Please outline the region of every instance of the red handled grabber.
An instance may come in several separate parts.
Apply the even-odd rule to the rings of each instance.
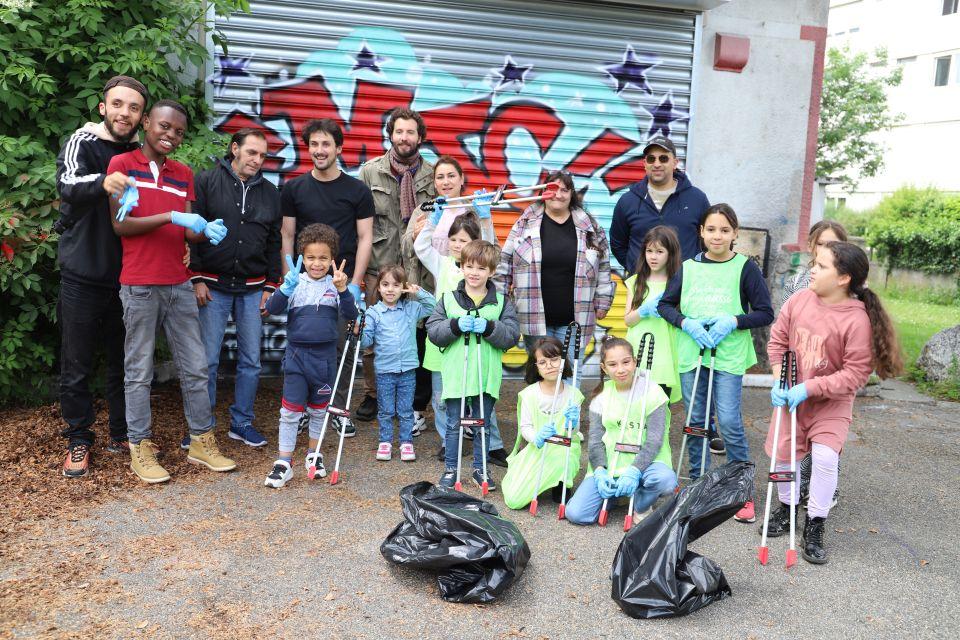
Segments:
[[[569,470],[573,439],[579,435],[579,422],[575,423],[565,420],[565,434],[561,440],[556,436],[547,440],[567,447],[563,475],[561,481],[561,502],[558,509],[558,520],[565,519],[565,510],[567,494],[567,481]],[[582,343],[582,326],[573,321],[570,325],[575,326],[574,361],[572,372],[573,389],[578,389],[580,359]]]
[[[648,394],[651,384],[655,339],[653,333],[647,332],[642,335],[638,355],[638,369],[640,356],[646,349],[646,362],[645,371],[646,375],[644,385],[644,393],[641,404],[641,423],[634,452],[635,455],[640,452],[644,438],[644,434],[646,423]],[[635,493],[630,495],[628,510],[624,520],[624,532],[629,531],[633,522],[633,514],[635,498]]]
[[[640,372],[639,362],[644,344],[642,341],[637,353],[636,359],[638,365],[635,370],[624,412],[620,421],[620,428],[613,456],[613,460],[609,462],[609,471],[612,479],[612,474],[615,469],[621,450],[620,444],[624,439],[630,411],[633,404]],[[605,527],[608,517],[608,510],[607,510],[609,499],[605,498],[602,503],[598,518],[598,524]]]
[[[462,446],[465,427],[476,427],[476,421],[466,417],[466,402],[467,396],[466,379],[468,368],[470,340],[470,331],[464,334],[464,360],[461,379],[462,389],[462,393],[460,409],[459,430],[457,450],[457,464],[455,488],[458,492],[462,490],[461,472],[462,460]]]
[[[365,321],[365,312],[360,310],[356,323],[354,331],[350,333],[349,338],[352,342],[354,352],[350,380],[346,402],[346,408],[334,410],[328,409],[328,413],[348,418],[350,417],[349,407],[351,402],[357,365],[360,358],[360,343]],[[346,429],[341,427],[334,469],[331,474],[330,485],[336,485],[340,476],[339,468],[342,456]],[[349,349],[350,341],[344,348],[345,352]]]
[[[566,329],[560,360],[557,378],[548,419],[553,423],[556,421],[556,415],[566,357],[569,350],[572,335],[575,323],[571,323]],[[531,501],[529,510],[532,516],[536,516],[538,507],[538,499],[545,465],[547,446],[546,440],[541,450],[535,487]]]
[[[475,420],[473,425],[475,430],[479,428],[481,440],[482,476],[481,491],[484,497],[489,493],[487,454],[487,444],[486,427],[483,397],[484,381],[482,363],[482,349],[481,342],[482,338],[480,333],[475,333],[476,339],[475,341],[477,354],[478,386],[478,394],[477,398],[478,402],[480,415],[479,420]],[[480,318],[479,309],[476,313],[476,317]]]
[[[494,192],[479,193],[451,198],[439,197],[433,200],[429,200],[422,203],[419,208],[423,211],[430,212],[438,205],[456,207],[464,207],[472,204],[479,198],[489,198],[490,207],[501,208],[512,208],[514,204],[527,203],[548,200],[555,198],[561,185],[560,181],[554,181],[546,183],[509,189],[505,189],[507,185],[502,185]],[[507,199],[502,197],[505,195],[537,190],[538,188],[544,190],[538,195]]]
[[[692,415],[698,392],[699,377],[704,364],[704,355],[707,348],[701,348],[699,355],[683,432],[684,433],[679,454],[676,471],[678,484],[680,479],[691,479],[680,475],[688,436],[702,438],[701,468],[701,474],[705,473],[706,469],[707,453],[709,449],[709,436],[707,426],[712,410],[712,388],[714,378],[716,347],[710,349],[707,390],[704,412],[704,425],[700,427],[691,426]]]

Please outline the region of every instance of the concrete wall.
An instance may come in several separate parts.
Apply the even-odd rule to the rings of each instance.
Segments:
[[[808,181],[806,212],[809,217],[813,193],[813,173],[807,168],[814,159],[808,150],[816,41],[801,38],[801,27],[826,27],[828,12],[828,0],[781,1],[759,0],[734,0],[724,6],[705,12],[702,19],[702,54],[695,66],[695,91],[692,108],[688,171],[694,183],[704,190],[711,202],[729,202],[739,214],[743,225],[768,229],[771,233],[772,261],[782,244],[797,242],[804,182]],[[715,40],[717,32],[750,38],[750,59],[741,74],[713,69]]]

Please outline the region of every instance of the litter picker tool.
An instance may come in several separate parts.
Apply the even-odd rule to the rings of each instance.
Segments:
[[[352,340],[354,355],[345,409],[339,409],[332,411],[328,407],[328,412],[342,417],[349,418],[350,414],[349,408],[351,402],[356,370],[359,359],[361,335],[365,324],[365,311],[360,311],[355,325],[356,329],[350,333],[349,339]],[[334,469],[331,474],[330,485],[336,485],[339,479],[339,468],[341,460],[346,430],[347,429],[341,427],[338,446]],[[348,351],[348,345],[345,345],[345,351]]]
[[[331,402],[328,406],[324,416],[316,448],[314,454],[322,460],[321,447],[331,414],[339,416],[350,417],[349,409],[343,409],[335,407],[332,402],[336,396],[345,362],[351,351],[352,342],[355,338],[359,342],[359,335],[354,336],[355,319],[346,324],[347,337],[338,366],[331,395]],[[313,480],[318,472],[317,464],[312,464],[308,469],[308,477]],[[321,466],[319,472],[320,477],[324,477],[327,471]],[[348,398],[352,392],[353,377],[351,376]],[[346,406],[349,407],[349,399]]]
[[[462,490],[461,474],[462,458],[462,446],[464,435],[464,431],[466,427],[473,427],[476,423],[475,419],[466,418],[466,403],[467,393],[466,380],[468,368],[470,340],[470,332],[464,332],[464,360],[461,379],[462,389],[460,411],[458,444],[457,447],[457,464],[455,488],[458,492]]]
[[[678,480],[691,478],[681,476],[681,471],[684,453],[687,442],[688,436],[692,436],[702,438],[701,468],[701,474],[705,474],[708,448],[708,430],[706,426],[710,418],[712,403],[712,390],[715,366],[716,348],[712,347],[710,351],[706,400],[706,405],[704,411],[704,427],[695,427],[691,425],[692,415],[698,392],[699,377],[703,366],[705,348],[701,348],[699,355],[690,398],[677,465],[676,474]]]
[[[641,421],[636,443],[631,449],[627,449],[628,444],[618,443],[617,447],[624,447],[622,451],[637,454],[641,451],[646,423],[648,394],[651,382],[655,339],[651,332],[645,332],[641,338],[638,356],[638,366],[640,356],[646,349],[646,360],[644,390],[641,405]],[[628,510],[624,520],[624,532],[629,531],[633,522],[633,514],[635,498],[635,493],[630,495]]]
[[[563,374],[565,364],[575,323],[572,323],[567,326],[563,343],[557,378],[551,403],[549,418],[551,422],[555,421]],[[529,510],[532,516],[536,516],[538,507],[538,501],[546,459],[547,441],[545,441],[541,449],[535,486]]]
[[[487,454],[487,444],[483,397],[483,377],[482,358],[481,337],[480,333],[475,333],[476,339],[477,364],[478,376],[478,389],[477,402],[479,406],[480,418],[474,426],[475,430],[479,428],[481,440],[482,478],[481,490],[484,497],[489,493]],[[479,311],[478,309],[475,316],[479,319]]]
[[[478,198],[487,198],[491,207],[507,209],[511,208],[514,204],[540,201],[553,199],[559,191],[560,181],[555,181],[529,186],[506,189],[506,185],[502,185],[494,192],[479,193],[451,198],[440,197],[423,202],[420,206],[421,211],[432,212],[437,205],[444,206],[462,207],[472,205]],[[539,189],[544,189],[540,195],[506,199],[502,197],[507,194],[514,194]]]
[[[561,502],[558,509],[558,520],[565,519],[565,511],[567,492],[567,479],[569,471],[573,440],[579,433],[579,422],[565,421],[565,433],[563,437],[555,436],[550,440],[555,444],[567,447],[563,475],[561,479]],[[574,359],[572,374],[573,385],[574,389],[578,389],[579,375],[579,368],[582,340],[582,326],[574,321],[571,325],[575,326]]]
[[[791,482],[791,502],[793,498],[795,489],[795,450],[796,426],[795,413],[791,411],[791,472],[781,472],[775,471],[781,423],[784,407],[780,406],[775,409],[773,440],[773,446],[768,477],[766,502],[762,530],[761,544],[758,551],[759,562],[763,565],[767,565],[769,550],[767,545],[768,529],[772,501],[774,483]],[[796,380],[796,364],[792,352],[786,351],[782,356],[779,386],[781,390],[787,390],[789,373],[791,386]],[[790,548],[787,552],[786,564],[788,568],[796,563],[796,553],[794,545],[795,523],[795,505],[791,505],[790,522]]]
[[[791,422],[790,455],[790,492],[792,504],[790,510],[790,546],[786,553],[786,568],[789,568],[797,563],[797,553],[795,544],[796,536],[797,489],[796,482],[797,478],[796,459],[796,441],[797,419],[796,411],[797,407],[792,407],[790,411]],[[790,383],[791,387],[796,385],[798,381],[796,355],[794,352],[790,359]]]
[[[624,411],[620,423],[619,433],[617,439],[617,444],[623,441],[630,411],[633,404],[640,371],[640,367],[636,366]],[[609,498],[605,498],[602,503],[598,518],[598,524],[605,527],[608,517],[608,511],[607,509]],[[621,452],[619,448],[615,447],[613,458],[609,463],[609,470],[616,469],[616,464]],[[642,352],[643,342],[638,349],[636,359],[638,365]]]

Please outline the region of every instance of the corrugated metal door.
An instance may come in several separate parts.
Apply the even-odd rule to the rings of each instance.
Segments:
[[[642,176],[641,142],[658,133],[669,134],[684,156],[688,123],[694,49],[695,13],[594,2],[525,2],[505,0],[411,2],[360,0],[284,0],[251,3],[252,13],[235,15],[217,25],[229,40],[229,56],[218,55],[210,77],[218,130],[231,132],[242,126],[257,126],[269,133],[271,156],[264,168],[278,184],[309,169],[311,162],[298,138],[301,127],[309,119],[329,116],[341,122],[346,134],[342,167],[354,175],[362,162],[383,153],[388,144],[383,131],[384,114],[397,105],[408,105],[424,114],[429,129],[425,157],[446,153],[461,160],[471,189],[536,183],[550,169],[570,170],[590,212],[608,229],[614,205],[621,191]],[[265,360],[277,359],[283,342],[283,325],[271,325],[266,331]],[[598,331],[622,331],[623,285],[618,286],[618,308]],[[495,219],[503,241],[518,212],[502,212]]]

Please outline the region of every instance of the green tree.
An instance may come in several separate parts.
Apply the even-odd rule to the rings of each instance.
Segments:
[[[54,365],[59,333],[54,325],[58,280],[55,258],[57,237],[51,228],[58,215],[54,160],[62,142],[86,121],[99,121],[98,107],[104,82],[115,73],[135,76],[147,86],[153,98],[175,98],[184,104],[191,116],[191,130],[177,156],[196,165],[222,149],[221,141],[208,130],[209,109],[205,101],[203,71],[209,56],[204,36],[213,26],[208,19],[208,5],[218,16],[249,9],[248,0],[147,0],[136,2],[109,0],[0,0],[0,131],[0,300],[0,404],[34,399]],[[223,38],[215,31],[213,40],[225,48]]]
[[[898,68],[882,74],[874,72],[873,68],[886,68],[887,54],[885,49],[877,49],[872,66],[866,53],[851,53],[848,47],[841,49],[832,48],[828,51],[824,75],[819,127],[817,172],[820,176],[840,178],[848,189],[854,190],[860,179],[876,175],[883,165],[884,146],[872,134],[889,129],[903,116],[890,114],[885,88],[900,85],[903,70]]]

